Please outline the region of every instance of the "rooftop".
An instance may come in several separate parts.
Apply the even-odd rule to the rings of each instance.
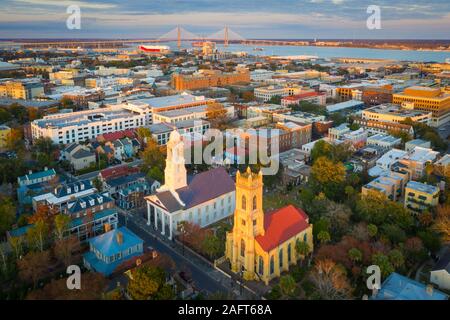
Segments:
[[[389,115],[397,116],[406,118],[408,117],[412,118],[428,114],[431,112],[425,112],[417,110],[414,110],[403,108],[401,106],[393,104],[383,104],[364,110],[364,112],[369,112],[378,114]]]
[[[422,183],[415,181],[409,181],[406,187],[410,189],[430,194],[434,194],[438,192],[439,192],[439,188],[435,186]]]
[[[157,97],[145,99],[140,99],[139,101],[147,104],[151,107],[156,109],[163,108],[171,106],[175,106],[194,103],[195,102],[199,102],[204,101],[205,103],[208,101],[212,101],[212,99],[207,99],[202,96],[196,96],[185,93],[181,94],[161,97]]]

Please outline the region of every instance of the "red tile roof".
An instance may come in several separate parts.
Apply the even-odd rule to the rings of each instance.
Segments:
[[[256,240],[264,251],[268,252],[303,231],[309,227],[309,217],[304,211],[292,205],[290,205],[264,215],[264,224],[265,234],[256,237]]]
[[[130,139],[135,137],[135,130],[133,129],[126,129],[128,130],[119,131],[108,133],[103,134],[99,136],[100,141],[101,140],[108,141],[114,142],[113,141],[127,137],[130,138]]]
[[[284,97],[283,100],[294,101],[300,100],[311,97],[320,96],[325,94],[323,93],[311,92],[308,92],[304,93],[291,96]]]
[[[105,169],[100,172],[100,174],[103,179],[107,179],[119,177],[130,174],[139,172],[139,168],[135,167],[130,167],[127,165],[124,165],[116,167],[110,168]]]

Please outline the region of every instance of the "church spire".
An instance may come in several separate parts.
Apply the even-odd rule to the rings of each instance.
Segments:
[[[185,166],[184,149],[184,144],[179,133],[175,129],[170,135],[169,140],[167,144],[167,153],[165,173],[165,183],[162,189],[174,191],[180,188],[187,186],[187,174]]]

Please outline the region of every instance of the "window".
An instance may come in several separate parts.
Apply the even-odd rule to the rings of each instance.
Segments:
[[[246,222],[243,218],[242,220],[242,225],[245,226],[246,224]]]
[[[265,274],[264,273],[264,262],[262,257],[260,256],[259,255],[258,268],[258,273],[261,275]]]
[[[241,204],[241,208],[244,210],[246,210],[246,197],[244,196],[242,196]]]
[[[281,248],[279,251],[279,265],[281,269],[283,266],[283,251]]]
[[[308,242],[307,241],[308,237],[307,239],[307,234],[305,233],[303,238],[304,242]]]
[[[257,199],[255,195],[253,198],[253,210],[256,210],[257,206]]]
[[[245,242],[242,238],[241,241],[240,253],[242,257],[245,257]]]
[[[271,256],[270,261],[270,274],[273,274],[274,272],[274,256]]]
[[[292,262],[291,261],[291,253],[292,255],[291,250],[291,244],[288,244],[287,252],[288,258],[288,263]]]

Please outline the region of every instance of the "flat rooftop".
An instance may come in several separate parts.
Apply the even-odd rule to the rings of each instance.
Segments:
[[[385,115],[389,115],[405,117],[415,117],[425,115],[431,113],[429,112],[424,112],[416,110],[406,109],[394,104],[385,104],[377,106],[364,110],[363,112],[368,112]]]
[[[426,193],[431,194],[435,194],[433,193],[439,192],[439,188],[435,186],[431,185],[429,185],[415,181],[409,181],[406,187],[411,189]]]
[[[188,94],[183,93],[183,94],[174,95],[161,97],[148,98],[144,99],[140,99],[137,101],[148,104],[151,107],[155,109],[181,105],[204,101],[205,103],[208,101],[213,101],[213,99],[208,99],[202,96],[196,96]]]

